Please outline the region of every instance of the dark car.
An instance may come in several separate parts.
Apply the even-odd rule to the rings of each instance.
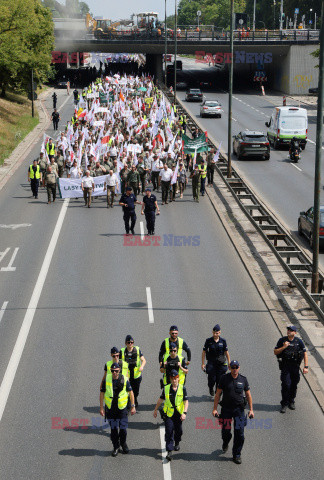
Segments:
[[[310,244],[311,248],[313,248],[313,234],[314,212],[314,208],[312,207],[305,212],[300,212],[300,215],[298,219],[298,233],[305,236],[308,240]],[[319,236],[319,240],[320,246],[324,246],[324,206],[320,206],[320,221]]]
[[[243,131],[233,137],[233,153],[237,155],[238,159],[253,157],[261,157],[265,160],[269,160],[270,156],[270,146],[269,141],[265,134],[261,132],[253,131]]]
[[[57,82],[56,88],[67,88],[67,80],[61,80]]]
[[[185,100],[188,101],[202,101],[203,99],[203,95],[200,89],[190,89],[186,91]]]
[[[318,95],[318,87],[312,87],[314,88],[309,88],[309,94]]]

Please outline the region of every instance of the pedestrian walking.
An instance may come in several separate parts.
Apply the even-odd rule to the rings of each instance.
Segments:
[[[129,454],[129,449],[126,442],[127,438],[128,418],[127,406],[129,397],[131,404],[131,416],[136,413],[132,388],[129,381],[124,375],[120,373],[120,368],[118,363],[113,363],[110,369],[110,373],[107,373],[105,381],[102,381],[100,391],[100,414],[108,420],[111,428],[111,439],[113,446],[112,456],[117,457],[121,447],[124,454]]]
[[[40,155],[38,161],[38,166],[39,164],[42,180],[40,183],[41,183],[44,188],[45,186],[45,175],[47,167],[48,164],[43,152],[40,152]]]
[[[153,160],[151,166],[151,178],[154,192],[155,190],[159,191],[159,179],[160,171],[162,170],[163,166],[163,162],[159,159],[158,155],[153,155]]]
[[[119,190],[118,189],[118,182],[117,175],[112,171],[114,170],[110,170],[108,175],[106,177],[104,184],[104,191],[108,190],[107,191],[107,207],[108,209],[111,205],[111,208],[113,208],[114,199],[115,195],[115,189]]]
[[[56,109],[57,103],[57,94],[54,92],[52,96],[53,102],[53,109]]]
[[[58,177],[61,178],[63,177],[64,171],[64,157],[63,152],[60,147],[59,149],[58,147],[56,159],[55,160],[58,167]]]
[[[200,188],[200,192],[203,197],[205,194],[205,185],[207,174],[207,166],[204,161],[202,158],[199,166],[200,176],[201,185]]]
[[[172,370],[170,373],[171,384],[165,386],[161,395],[157,402],[156,406],[153,413],[154,418],[156,418],[158,410],[164,401],[164,409],[163,407],[165,426],[165,438],[167,455],[166,460],[171,461],[173,451],[179,451],[183,432],[182,423],[185,421],[189,405],[187,391],[185,387],[179,383],[179,376],[177,370]]]
[[[180,199],[183,198],[183,193],[186,187],[188,181],[186,171],[184,167],[183,163],[179,163],[178,178],[178,182],[180,194]]]
[[[67,95],[70,95],[70,81],[67,81]]]
[[[86,207],[87,205],[89,209],[91,205],[91,198],[92,192],[95,188],[94,184],[94,180],[92,176],[90,176],[90,171],[86,169],[86,175],[82,178],[81,183],[81,187],[83,192],[85,204]]]
[[[195,165],[194,170],[191,172],[190,177],[191,181],[192,179],[192,189],[193,197],[194,201],[199,202],[200,181],[200,175],[199,166],[197,165]]]
[[[215,167],[216,164],[214,160],[215,156],[215,149],[212,147],[210,150],[210,151],[207,156],[207,176],[208,186],[212,186],[213,184],[214,175]]]
[[[244,429],[247,423],[244,411],[246,400],[249,406],[248,418],[254,418],[252,399],[249,384],[247,378],[239,373],[240,366],[238,361],[234,360],[230,364],[230,372],[222,376],[217,387],[214,401],[213,416],[221,418],[222,428],[222,438],[223,442],[222,449],[224,454],[228,450],[228,446],[232,437],[231,428],[234,419],[234,425],[233,460],[237,464],[242,464],[241,453],[244,442]],[[221,394],[223,393],[221,415],[218,414],[217,409],[220,399]]]
[[[210,395],[214,397],[214,387],[217,386],[222,375],[225,374],[230,363],[230,358],[226,340],[220,337],[221,331],[220,325],[216,324],[213,329],[213,336],[206,339],[202,353],[202,364],[201,366],[202,370],[206,372],[208,376],[208,384]],[[204,362],[207,356],[207,364]]]
[[[168,168],[167,164],[164,164],[163,168],[160,172],[159,177],[159,182],[161,183],[162,187],[162,205],[167,204],[168,204],[168,197],[170,189],[171,179],[173,174],[172,169]]]
[[[35,199],[38,199],[38,194],[39,184],[42,180],[42,175],[40,170],[40,166],[38,164],[36,158],[30,166],[29,165],[28,174],[28,182],[30,182],[32,193]]]
[[[297,386],[300,380],[300,365],[303,359],[304,363],[303,373],[308,374],[308,358],[305,345],[301,339],[296,337],[297,328],[293,325],[287,326],[287,336],[281,337],[278,342],[274,350],[274,354],[276,355],[279,362],[279,367],[281,371],[281,392],[282,396],[280,413],[285,413],[288,406],[291,410],[295,410],[295,400],[297,392]]]
[[[119,351],[117,347],[112,347],[111,350],[111,360],[107,361],[104,366],[104,375],[102,381],[105,381],[107,373],[109,374],[111,371],[111,367],[113,363],[117,363],[119,365],[121,373],[128,379],[129,379],[128,363],[127,362],[120,359],[120,356]]]
[[[81,171],[77,164],[77,163],[76,159],[73,163],[73,165],[70,169],[69,167],[69,172],[67,175],[68,178],[74,178],[72,179],[81,178]]]
[[[177,348],[178,355],[183,356],[183,352],[186,352],[187,358],[186,365],[189,365],[191,358],[191,351],[186,342],[180,337],[178,337],[178,327],[175,325],[171,325],[169,333],[169,337],[164,340],[161,345],[159,355],[159,359],[160,367],[162,367],[165,360],[170,353],[170,344],[171,342],[176,344]]]
[[[132,188],[133,190],[135,195],[137,195],[139,192],[139,184],[140,178],[139,173],[136,169],[136,166],[133,164],[127,176],[127,186]]]
[[[178,355],[178,351],[176,343],[170,341],[170,345],[169,356],[165,355],[164,359],[164,363],[160,370],[163,374],[163,378],[161,386],[163,389],[163,386],[171,383],[170,375],[172,370],[176,370],[179,376],[179,383],[184,386],[188,370],[185,359],[182,355]]]
[[[56,196],[56,181],[58,177],[56,172],[52,171],[52,167],[50,164],[47,169],[47,171],[45,175],[45,183],[47,191],[48,200],[48,204],[51,204],[51,201],[55,202]]]
[[[139,347],[134,345],[134,340],[131,335],[127,335],[125,341],[125,347],[120,350],[120,359],[128,363],[129,379],[130,383],[133,390],[136,409],[138,406],[138,398],[140,386],[142,379],[142,372],[146,364],[146,361]]]
[[[143,198],[141,214],[143,215],[145,214],[148,235],[154,235],[155,231],[155,210],[159,216],[160,212],[157,202],[157,199],[155,195],[151,193],[151,189],[147,187],[145,194]]]
[[[55,108],[53,113],[52,114],[51,119],[53,123],[53,128],[54,130],[58,130],[58,125],[60,118],[60,117],[59,113],[58,113],[56,108]]]
[[[132,187],[126,187],[126,192],[121,197],[119,203],[123,208],[123,217],[126,231],[126,235],[129,235],[129,230],[134,236],[135,232],[134,230],[136,222],[135,203],[140,204],[142,203],[137,200],[136,196],[132,192]],[[131,225],[128,224],[131,219]]]

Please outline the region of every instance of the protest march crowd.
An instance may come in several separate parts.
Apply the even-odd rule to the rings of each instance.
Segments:
[[[56,186],[58,185],[61,198],[83,197],[85,204],[89,209],[94,197],[105,196],[108,208],[113,208],[115,197],[121,194],[133,199],[130,205],[120,201],[124,211],[133,208],[140,192],[145,195],[147,186],[152,186],[152,191],[162,190],[162,205],[175,201],[177,196],[182,198],[190,177],[192,184],[193,199],[198,202],[200,194],[205,196],[205,182],[212,186],[214,169],[220,153],[208,148],[207,135],[196,130],[186,135],[187,128],[185,115],[178,114],[176,105],[170,103],[163,93],[159,90],[150,76],[116,75],[99,77],[80,93],[74,89],[75,112],[71,120],[55,140],[45,135],[39,158],[27,169],[33,195],[37,199],[39,184],[47,188],[48,204],[56,200]],[[144,214],[157,209],[157,199],[153,193],[151,205],[145,205]],[[153,227],[147,231],[154,231]]]

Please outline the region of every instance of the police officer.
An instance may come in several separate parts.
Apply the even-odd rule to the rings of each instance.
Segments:
[[[106,362],[104,368],[105,373],[102,380],[105,381],[107,372],[110,372],[111,367],[113,363],[118,363],[119,366],[121,370],[121,372],[125,377],[129,378],[128,366],[127,362],[122,360],[118,357],[120,357],[119,351],[117,347],[112,347],[111,350],[111,356],[112,360]]]
[[[32,193],[36,200],[37,198],[38,200],[38,190],[40,181],[42,181],[42,174],[40,170],[40,166],[38,164],[36,158],[33,162],[33,164],[29,166],[28,173],[28,181],[30,182],[31,186]]]
[[[113,363],[110,369],[111,373],[107,373],[105,381],[103,380],[101,384],[100,395],[100,415],[108,419],[111,429],[111,440],[113,444],[113,449],[112,456],[115,457],[119,454],[119,449],[121,446],[124,454],[130,453],[126,442],[128,422],[127,415],[127,409],[128,397],[130,398],[131,406],[131,415],[134,415],[136,412],[133,392],[130,383],[126,377],[120,373],[120,368],[118,363]],[[105,407],[103,406],[103,402],[105,402]]]
[[[138,401],[137,399],[139,394],[140,384],[142,380],[142,372],[146,363],[146,361],[139,347],[134,345],[134,340],[131,335],[127,335],[125,341],[126,346],[120,350],[120,356],[121,360],[127,362],[128,364],[129,377],[130,383],[134,393],[135,404],[136,408],[138,405]]]
[[[137,200],[136,196],[132,192],[132,187],[126,187],[126,193],[121,196],[119,203],[119,205],[123,206],[123,213],[124,213],[123,217],[125,225],[126,235],[129,235],[129,229],[133,235],[135,234],[134,229],[136,221],[135,203],[140,204],[142,203]],[[131,218],[131,226],[129,226],[129,221]]]
[[[280,412],[285,413],[288,406],[291,410],[295,410],[295,399],[297,391],[297,386],[300,380],[300,374],[299,369],[302,359],[304,359],[304,367],[303,372],[304,374],[308,373],[308,358],[305,346],[301,339],[295,337],[297,329],[294,325],[287,326],[287,336],[280,338],[274,350],[274,354],[277,356],[279,363],[279,367],[281,371],[281,383],[282,387],[281,392],[282,393],[281,408]]]
[[[164,374],[163,379],[161,386],[163,389],[163,385],[171,384],[170,374],[172,370],[177,370],[179,377],[179,383],[184,386],[188,370],[186,367],[186,362],[182,355],[178,355],[177,345],[171,341],[170,346],[170,352],[169,356],[165,355],[165,360],[163,365],[164,366],[160,368],[160,372]]]
[[[234,463],[242,464],[241,453],[244,442],[244,428],[246,424],[246,418],[244,414],[245,401],[244,392],[249,406],[249,418],[254,418],[251,393],[247,378],[239,373],[240,366],[238,361],[234,360],[230,362],[230,372],[222,376],[217,387],[214,402],[213,416],[219,417],[217,410],[221,394],[223,393],[222,404],[222,408],[220,416],[222,425],[222,438],[223,442],[222,449],[224,454],[227,451],[229,443],[232,437],[231,429],[232,419],[234,419],[234,430],[233,459]]]
[[[55,150],[55,146],[52,141],[52,139],[49,139],[49,141],[46,146],[47,155],[48,155],[50,161],[51,159],[51,158],[55,156],[56,151]]]
[[[155,231],[155,211],[156,209],[159,216],[160,212],[157,202],[157,199],[155,195],[151,193],[151,188],[146,188],[145,194],[143,198],[141,214],[144,215],[145,213],[146,222],[148,233],[148,235],[154,235]]]
[[[225,339],[220,337],[221,331],[220,325],[218,324],[213,327],[213,336],[207,339],[203,348],[202,355],[202,370],[207,372],[208,378],[208,384],[210,395],[214,397],[214,386],[218,384],[221,376],[226,373],[228,366],[230,363],[230,358],[227,346],[227,343]],[[207,356],[207,365],[205,365],[205,359]]]
[[[170,337],[165,339],[162,343],[160,348],[159,357],[160,367],[162,367],[165,360],[165,354],[169,355],[170,351],[170,344],[171,342],[175,343],[177,347],[178,355],[183,356],[183,351],[185,351],[187,355],[187,360],[186,365],[189,365],[191,358],[191,351],[187,344],[182,338],[178,337],[178,327],[173,324],[170,328]]]
[[[164,400],[164,406],[163,410],[164,412],[166,449],[167,453],[166,459],[171,461],[172,451],[180,451],[180,446],[179,444],[181,440],[183,431],[182,428],[182,423],[186,418],[189,403],[186,389],[183,385],[179,384],[179,376],[177,370],[172,370],[170,373],[171,383],[165,386],[161,395],[157,402],[156,406],[153,413],[154,418],[156,418],[158,410]]]
[[[53,123],[53,129],[56,130],[58,129],[58,125],[60,118],[60,117],[59,113],[58,113],[56,108],[54,108],[54,112],[52,114],[51,119]]]

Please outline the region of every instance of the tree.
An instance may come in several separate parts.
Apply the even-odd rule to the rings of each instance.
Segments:
[[[0,0],[0,80],[1,96],[4,97],[7,89],[10,87],[19,91],[28,91],[29,87],[31,69],[34,69],[35,81],[41,82],[46,80],[47,75],[50,71],[51,57],[51,53],[54,48],[54,36],[53,31],[54,27],[50,10],[42,5],[39,0]]]
[[[178,21],[179,25],[197,25],[197,12],[199,9],[202,13],[200,21],[201,24],[205,24],[214,25],[219,28],[229,28],[230,20],[230,0],[218,0],[216,3],[215,0],[203,0],[199,1],[191,0],[181,0],[179,4],[178,13]],[[245,13],[246,8],[246,0],[235,0],[234,2],[235,12]]]

